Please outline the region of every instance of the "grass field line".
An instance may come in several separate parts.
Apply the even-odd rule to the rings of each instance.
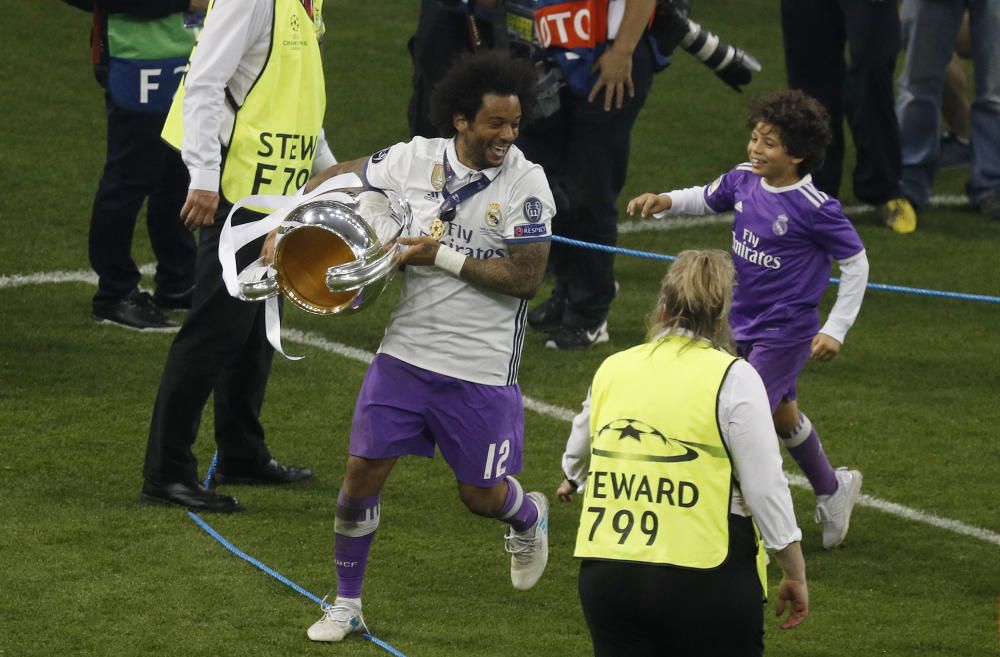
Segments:
[[[723,213],[710,215],[679,215],[657,219],[653,218],[621,221],[618,226],[618,234],[625,234],[649,231],[669,231],[695,227],[699,227],[731,223],[733,219],[733,213]],[[958,207],[970,204],[966,196],[962,195],[941,195],[930,198],[930,205],[934,207]],[[876,208],[870,205],[856,205],[844,207],[844,213],[849,216],[864,214],[874,212]]]
[[[861,495],[858,504],[865,507],[872,508],[899,517],[981,540],[1000,546],[1000,534],[956,520],[945,518],[868,495]],[[313,347],[367,364],[371,362],[374,355],[370,352],[326,339],[318,335],[294,329],[286,329],[281,332],[284,340]],[[96,276],[89,270],[60,271],[26,275],[0,276],[0,289],[14,288],[31,285],[73,282],[96,284]],[[525,396],[524,405],[527,410],[555,419],[570,422],[577,412]],[[803,476],[793,473],[786,473],[791,485],[809,489],[808,481]],[[153,265],[145,265],[139,269],[148,274],[153,270]]]
[[[1000,546],[1000,534],[956,520],[945,518],[865,494],[859,497],[858,504],[909,520],[985,541]],[[283,340],[298,343],[366,363],[370,363],[373,357],[372,353],[329,340],[317,335],[293,329],[287,329],[282,332]],[[546,403],[524,395],[524,405],[526,409],[555,419],[570,422],[576,415],[575,411]],[[812,489],[804,476],[793,473],[786,473],[790,484],[799,488]]]

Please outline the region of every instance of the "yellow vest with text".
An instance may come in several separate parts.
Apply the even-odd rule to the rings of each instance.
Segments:
[[[314,0],[312,19],[299,0],[274,0],[274,17],[272,25],[270,50],[263,68],[235,113],[234,125],[222,163],[220,192],[227,201],[234,203],[250,195],[291,195],[310,178],[325,111],[325,86],[317,35],[322,34],[322,1]],[[176,149],[181,149],[183,140],[183,107],[185,79],[178,88],[162,133],[163,138]],[[211,7],[205,21],[211,20]],[[266,208],[249,208],[269,212]]]
[[[713,569],[725,563],[729,553],[729,516],[733,481],[732,464],[717,422],[718,395],[726,373],[736,359],[712,348],[708,343],[679,336],[670,336],[608,357],[596,373],[591,390],[591,447],[590,468],[575,549],[576,557],[670,565],[694,569]],[[758,572],[764,586],[764,556],[758,534]]]

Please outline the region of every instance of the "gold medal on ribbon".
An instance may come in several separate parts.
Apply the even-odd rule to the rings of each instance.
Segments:
[[[445,224],[440,218],[436,218],[431,222],[430,229],[430,236],[435,240],[440,240],[444,234],[445,230]]]

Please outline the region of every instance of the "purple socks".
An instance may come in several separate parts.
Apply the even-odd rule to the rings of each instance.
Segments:
[[[816,495],[828,495],[836,492],[838,485],[835,472],[824,451],[818,435],[811,422],[805,415],[800,413],[798,426],[789,434],[778,434],[787,449],[808,479]]]
[[[337,500],[335,526],[334,557],[337,575],[337,596],[345,598],[360,598],[369,552],[374,539],[380,516],[380,496],[357,498],[350,497],[341,490]]]
[[[506,498],[500,512],[499,518],[512,526],[515,531],[520,532],[526,531],[536,523],[538,518],[538,509],[532,500],[526,496],[520,484],[515,478],[509,476],[504,478],[507,484]]]

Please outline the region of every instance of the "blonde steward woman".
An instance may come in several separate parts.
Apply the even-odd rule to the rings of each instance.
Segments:
[[[777,590],[776,614],[789,613],[780,628],[797,627],[808,615],[808,595],[800,533],[794,513],[765,389],[758,373],[745,361],[731,355],[732,339],[727,320],[735,274],[729,254],[718,250],[682,252],[663,279],[648,342],[610,357],[598,369],[581,413],[575,419],[562,461],[565,478],[555,494],[566,503],[579,491],[584,495],[574,556],[580,557],[579,594],[597,657],[696,656],[740,657],[763,654],[763,604],[766,594],[764,549],[772,553],[784,573]]]

